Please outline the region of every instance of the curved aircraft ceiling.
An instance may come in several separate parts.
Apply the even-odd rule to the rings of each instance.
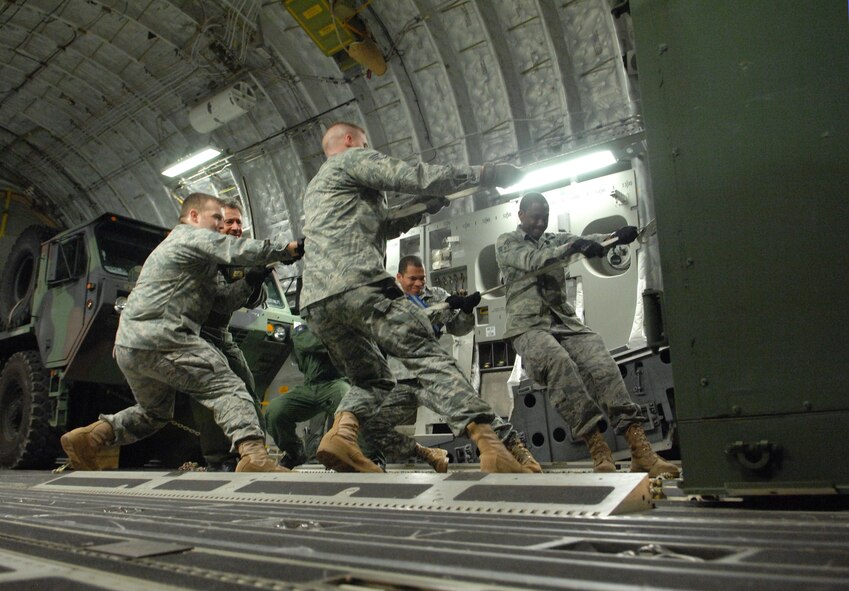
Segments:
[[[324,159],[319,140],[327,123],[347,119],[365,126],[372,146],[395,157],[428,162],[474,164],[497,160],[526,165],[590,145],[636,136],[642,131],[632,65],[633,37],[629,15],[613,16],[608,0],[335,0],[331,27],[299,23],[330,9],[325,0],[13,0],[0,5],[0,180],[25,193],[60,225],[71,226],[107,211],[170,226],[175,222],[180,200],[194,189],[242,198],[259,237],[275,232],[298,235],[302,222],[302,192]],[[379,59],[360,67],[344,50],[328,56],[310,34],[330,34],[326,46],[372,37],[388,68],[381,77]],[[246,113],[210,130],[214,113],[201,113],[211,99],[232,96],[233,85],[254,95]],[[224,151],[206,167],[171,179],[160,174],[169,164],[209,145]],[[198,106],[202,124],[193,126],[189,111]],[[466,209],[491,202],[484,199],[454,206]]]

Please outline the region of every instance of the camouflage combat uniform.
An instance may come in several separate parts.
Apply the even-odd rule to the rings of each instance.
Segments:
[[[515,232],[503,233],[496,241],[496,258],[506,285],[507,330],[504,338],[511,338],[514,349],[521,356],[523,367],[530,377],[540,384],[547,386],[551,401],[577,438],[592,433],[607,417],[617,433],[623,433],[629,425],[644,420],[637,405],[631,401],[619,370],[602,339],[579,320],[574,309],[567,300],[565,288],[566,274],[563,269],[526,279],[525,274],[561,257],[578,236],[568,233],[545,233],[535,241],[519,227]],[[595,234],[582,237],[600,242],[606,235]]]
[[[210,314],[201,328],[200,336],[220,351],[225,357],[230,368],[244,383],[253,400],[255,409],[260,425],[264,430],[264,416],[261,410],[261,402],[256,390],[254,377],[241,350],[235,342],[229,330],[229,326],[232,314],[241,307],[254,308],[263,305],[267,297],[267,292],[264,284],[255,289],[243,278],[230,282],[224,272],[230,274],[233,270],[229,269],[217,274],[217,292]],[[191,408],[195,426],[199,433],[200,445],[208,468],[228,469],[231,464],[234,469],[239,457],[230,451],[232,443],[215,421],[211,411],[192,398]]]
[[[422,163],[413,166],[370,149],[352,148],[329,158],[308,185],[304,200],[307,253],[305,257],[304,284],[301,300],[311,327],[326,345],[335,363],[352,382],[352,388],[344,397],[336,412],[352,412],[362,424],[370,418],[396,384],[382,351],[405,360],[407,367],[432,394],[439,414],[445,417],[456,435],[463,433],[468,422],[491,423],[495,416],[491,407],[478,397],[452,358],[438,345],[429,319],[423,310],[406,299],[385,268],[386,241],[399,235],[420,221],[421,215],[391,221],[384,190],[423,195],[445,195],[480,183],[480,167],[429,166]]]
[[[406,461],[414,454],[415,440],[400,433],[393,428],[398,425],[415,423],[418,405],[433,409],[438,405],[431,399],[433,395],[423,387],[414,373],[408,370],[404,359],[387,355],[390,369],[397,382],[396,386],[384,400],[375,416],[363,426],[363,434],[370,447],[383,451],[388,462],[399,462]],[[423,303],[437,339],[441,336],[443,330],[449,334],[459,336],[468,334],[474,327],[474,314],[450,309],[435,309],[431,306],[445,302],[450,294],[442,288],[426,286],[419,297]],[[492,426],[503,443],[515,432],[509,424],[496,415],[492,422]],[[407,296],[410,301],[416,303],[412,297]]]
[[[323,344],[304,323],[294,329],[292,337],[294,347],[293,354],[304,379],[303,385],[293,388],[270,402],[265,416],[269,432],[279,449],[288,455],[293,465],[303,464],[308,458],[302,443],[296,434],[296,423],[306,421],[323,412],[328,414],[332,417],[343,396],[350,388],[350,384],[345,380],[332,363],[328,352]]]
[[[113,445],[128,444],[153,434],[165,425],[173,416],[175,390],[186,392],[212,410],[216,421],[234,444],[246,439],[265,437],[256,417],[252,399],[243,382],[230,370],[223,354],[199,336],[201,324],[208,316],[217,288],[218,265],[262,265],[278,261],[293,262],[286,249],[287,242],[238,238],[180,223],[148,257],[120,318],[116,339],[115,358],[133,392],[137,404],[112,415],[101,415],[101,419],[109,423],[114,433]]]

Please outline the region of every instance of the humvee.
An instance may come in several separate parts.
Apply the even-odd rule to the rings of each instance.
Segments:
[[[85,224],[57,234],[44,226],[32,226],[23,231],[13,246],[0,281],[0,431],[0,468],[45,468],[53,466],[62,452],[57,440],[66,431],[96,420],[99,413],[112,413],[135,403],[112,354],[119,316],[145,258],[168,233],[168,229],[113,214],[105,214]],[[291,351],[290,329],[297,317],[293,316],[274,272],[267,278],[268,299],[265,307],[235,312],[230,329],[253,371],[258,392],[265,392]],[[191,423],[187,396],[177,396],[174,421],[152,437],[120,449],[120,467],[137,466],[152,463],[169,468],[199,457],[199,444]]]

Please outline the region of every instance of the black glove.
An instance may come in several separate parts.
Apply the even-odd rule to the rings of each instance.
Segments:
[[[472,313],[481,300],[481,296],[480,292],[475,292],[463,298],[463,303],[461,307],[462,312],[467,313]]]
[[[445,300],[451,310],[462,309],[466,298],[462,296],[458,295],[449,295]]]
[[[305,239],[306,238],[302,237],[297,240],[296,254],[294,258],[299,259],[303,257],[305,252]]]
[[[605,252],[604,247],[599,243],[594,241],[581,238],[577,238],[570,246],[565,253],[566,257],[576,253],[583,254],[586,258],[600,257],[604,256]]]
[[[272,267],[250,267],[245,273],[245,280],[247,284],[255,289],[262,285],[265,280],[270,274],[272,271]]]
[[[450,200],[443,196],[426,196],[418,199],[417,202],[425,205],[426,211],[429,214],[434,214],[450,204]]]
[[[637,227],[633,226],[625,226],[614,232],[614,236],[617,238],[617,242],[614,244],[629,244],[636,240],[638,236],[638,231]]]
[[[481,170],[480,185],[487,187],[508,187],[517,183],[524,177],[524,172],[519,168],[514,165],[507,163],[502,163],[498,164],[485,164]]]

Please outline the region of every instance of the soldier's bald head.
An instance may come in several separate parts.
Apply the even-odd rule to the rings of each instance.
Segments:
[[[210,201],[214,201],[216,206],[220,208],[222,205],[221,201],[215,196],[199,192],[195,192],[186,197],[182,204],[179,219],[184,224],[191,210],[201,211]]]
[[[352,147],[366,147],[366,135],[364,129],[350,122],[339,121],[331,124],[326,131],[322,140],[322,148],[326,156],[329,157],[340,153]]]

